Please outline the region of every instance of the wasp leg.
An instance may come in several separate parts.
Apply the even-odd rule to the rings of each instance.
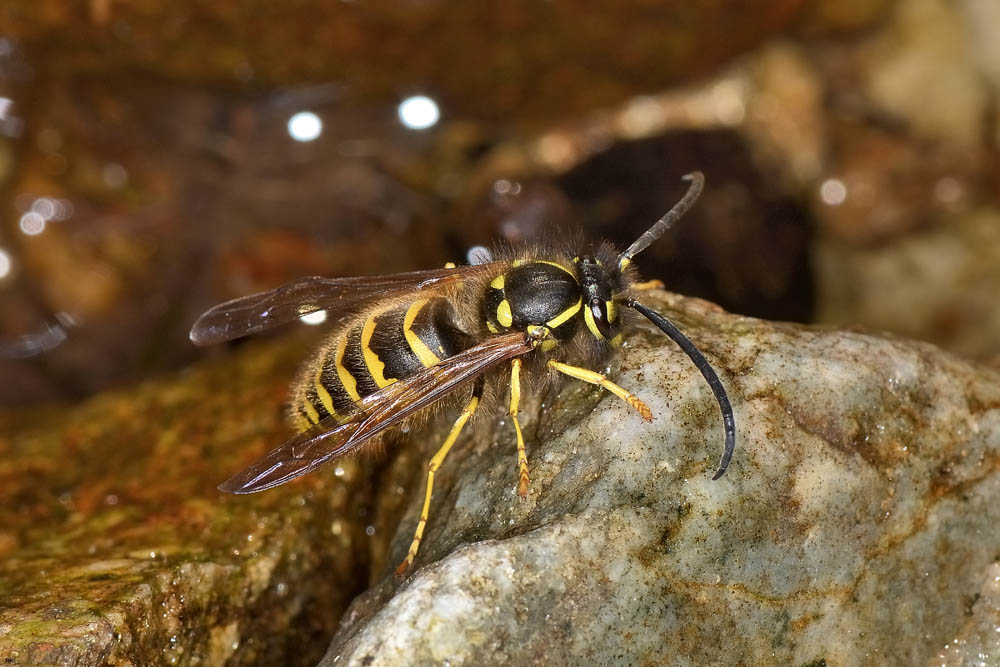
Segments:
[[[653,280],[646,281],[633,284],[631,288],[636,290],[643,291],[658,289],[663,289],[665,286],[663,282],[654,278]]]
[[[512,419],[515,429],[517,441],[517,451],[519,471],[519,477],[518,494],[523,498],[527,496],[529,480],[528,468],[524,440],[517,416],[520,396],[520,377],[521,359],[512,359],[510,395],[510,405],[509,414]]]
[[[646,421],[652,421],[652,412],[640,399],[618,385],[607,379],[604,375],[588,369],[569,365],[556,361],[550,360],[547,365],[554,370],[580,380],[600,386],[617,396],[637,410]]]
[[[399,565],[395,572],[396,576],[402,576],[413,563],[419,547],[428,518],[435,472],[439,469],[448,453],[460,434],[465,424],[477,409],[482,393],[482,385],[480,382],[474,391],[472,397],[457,419],[444,442],[429,462],[428,468],[425,498],[415,533],[404,562]]]

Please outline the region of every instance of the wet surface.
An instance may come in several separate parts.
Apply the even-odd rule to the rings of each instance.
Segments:
[[[346,602],[365,586],[366,519],[370,490],[368,472],[352,463],[276,493],[240,498],[219,493],[215,484],[289,435],[281,409],[287,378],[298,359],[300,341],[247,347],[224,363],[213,363],[178,377],[95,398],[79,404],[3,414],[0,420],[0,610],[0,659],[19,664],[221,664],[225,661],[314,663]]]

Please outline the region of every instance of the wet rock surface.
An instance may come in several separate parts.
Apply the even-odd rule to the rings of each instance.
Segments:
[[[641,396],[655,412],[649,425],[614,398],[572,386],[526,428],[532,484],[527,500],[517,498],[513,437],[509,424],[454,454],[439,476],[431,518],[415,571],[400,583],[389,573],[408,545],[421,500],[413,487],[379,583],[353,603],[321,665],[542,664],[927,664],[956,639],[991,650],[995,616],[992,587],[1000,545],[995,527],[1000,516],[1000,376],[921,343],[852,332],[815,330],[730,316],[701,301],[661,294],[649,301],[677,320],[717,367],[733,399],[739,434],[736,457],[725,478],[710,480],[721,444],[721,423],[712,396],[690,361],[665,338],[644,332],[631,337],[621,360],[620,383]],[[386,479],[407,479],[396,464]],[[564,420],[559,415],[582,411],[583,418]],[[434,443],[415,446],[429,455]]]
[[[353,462],[273,493],[239,498],[219,493],[215,484],[288,436],[282,408],[288,377],[301,355],[302,339],[294,336],[279,343],[250,345],[228,358],[169,379],[103,395],[73,407],[0,413],[0,665],[315,664],[349,600],[364,588],[365,515],[369,494],[368,479]]]
[[[994,564],[987,572],[981,589],[972,595],[966,610],[967,621],[958,633],[948,642],[933,662],[946,667],[962,665],[990,665],[1000,663],[1000,634],[997,630],[1000,625],[1000,565]]]

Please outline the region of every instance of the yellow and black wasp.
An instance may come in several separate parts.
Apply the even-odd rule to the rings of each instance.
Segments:
[[[703,188],[704,176],[698,171],[683,177],[691,183],[685,197],[621,254],[608,244],[558,243],[482,256],[473,265],[379,276],[332,279],[311,276],[270,291],[225,302],[202,314],[189,334],[197,346],[218,343],[276,327],[322,309],[338,325],[299,374],[291,393],[291,415],[299,433],[218,488],[238,495],[265,490],[311,472],[323,464],[381,441],[388,430],[409,427],[457,401],[463,406],[446,439],[429,462],[423,507],[409,551],[396,573],[401,575],[414,561],[429,514],[434,475],[488,390],[493,395],[509,394],[509,411],[516,435],[520,496],[527,495],[530,475],[518,416],[522,381],[535,388],[554,375],[565,375],[606,388],[650,420],[652,412],[641,400],[590,367],[602,368],[636,318],[627,309],[638,311],[676,342],[703,374],[721,408],[725,434],[724,452],[713,479],[718,479],[729,465],[735,445],[735,424],[730,402],[718,375],[697,348],[666,318],[635,300],[641,285],[630,260],[656,240],[693,205]]]

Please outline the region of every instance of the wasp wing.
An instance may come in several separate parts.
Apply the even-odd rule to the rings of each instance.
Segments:
[[[533,350],[533,341],[522,333],[491,337],[482,343],[363,398],[356,405],[359,411],[338,422],[332,417],[295,436],[269,453],[262,459],[220,485],[219,489],[230,493],[245,494],[269,489],[311,472],[332,459],[354,452],[384,430],[398,424],[413,413],[432,404],[503,362]]]
[[[269,291],[234,299],[215,306],[200,316],[190,331],[190,338],[196,345],[205,346],[224,342],[293,322],[304,315],[326,309],[331,319],[337,319],[361,308],[375,299],[391,298],[402,294],[453,285],[473,276],[496,271],[502,263],[490,263],[479,265],[437,269],[364,277],[336,278],[309,277],[296,280]]]

